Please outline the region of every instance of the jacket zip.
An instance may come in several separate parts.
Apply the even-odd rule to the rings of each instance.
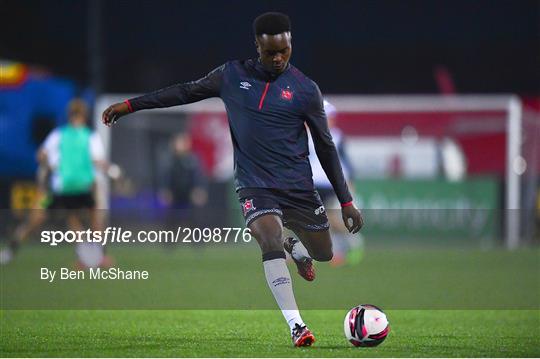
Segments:
[[[270,82],[267,82],[265,86],[265,88],[261,97],[260,100],[258,109],[261,110],[262,110],[262,108],[264,101],[266,95],[270,84]]]

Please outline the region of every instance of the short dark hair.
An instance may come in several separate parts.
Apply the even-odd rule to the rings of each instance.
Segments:
[[[253,29],[255,36],[259,36],[263,34],[272,35],[279,34],[285,32],[291,32],[291,27],[290,20],[288,16],[282,13],[276,12],[268,12],[258,16],[253,23]]]

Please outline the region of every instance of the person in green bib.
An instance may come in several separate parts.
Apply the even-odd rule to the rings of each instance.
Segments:
[[[98,135],[87,127],[88,108],[82,100],[76,99],[70,102],[68,108],[69,124],[55,129],[48,136],[38,152],[38,162],[47,164],[51,172],[50,185],[52,196],[48,209],[71,209],[94,208],[95,203],[93,194],[96,176],[96,167],[105,167],[105,157],[103,145]]]
[[[108,166],[105,160],[105,151],[99,135],[87,126],[88,108],[85,102],[80,99],[73,99],[68,106],[68,123],[53,130],[47,137],[37,152],[37,158],[39,165],[38,173],[39,201],[31,212],[28,221],[17,228],[14,239],[10,241],[9,246],[0,252],[0,264],[5,264],[11,261],[21,243],[47,219],[42,209],[53,210],[67,210],[60,213],[65,216],[70,230],[83,230],[83,217],[89,218],[92,228],[99,227],[94,193],[96,188],[96,174],[99,169],[106,170]],[[78,264],[85,267],[102,265],[107,258],[103,255],[102,249],[98,250],[83,245],[77,247]]]

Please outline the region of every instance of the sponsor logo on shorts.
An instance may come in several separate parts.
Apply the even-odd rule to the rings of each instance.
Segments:
[[[251,199],[247,200],[245,200],[243,204],[243,210],[244,216],[249,212],[256,209],[256,208],[253,204],[253,200]]]
[[[315,215],[319,215],[325,213],[325,209],[324,206],[321,206],[314,210]]]

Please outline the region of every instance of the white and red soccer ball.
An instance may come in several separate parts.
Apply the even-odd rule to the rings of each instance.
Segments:
[[[346,338],[356,347],[372,347],[381,344],[387,336],[390,330],[389,323],[385,313],[379,308],[373,305],[366,304],[362,304],[351,309],[345,317],[344,324],[344,330]]]

